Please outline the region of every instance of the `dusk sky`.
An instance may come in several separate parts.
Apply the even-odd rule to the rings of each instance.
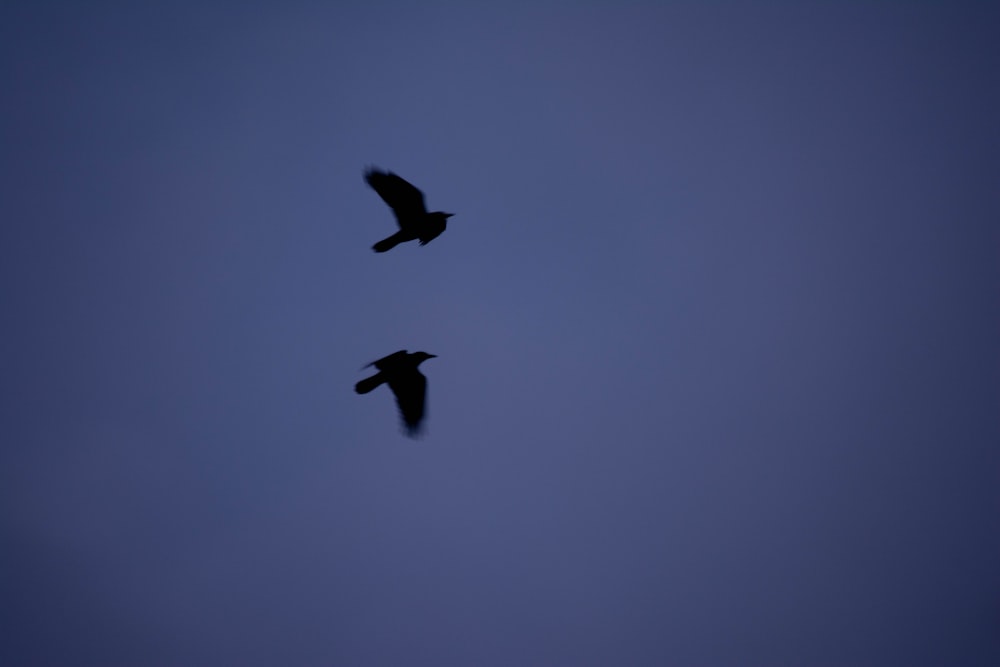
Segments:
[[[1000,7],[984,2],[243,2],[23,2],[0,5],[0,665],[15,667],[151,666],[996,667],[1000,659]],[[456,213],[440,238],[375,254],[370,245],[396,231],[390,210],[362,180],[366,166],[392,170],[423,189],[429,209]],[[406,438],[388,387],[356,396],[362,365],[400,349],[429,351],[426,433]]]

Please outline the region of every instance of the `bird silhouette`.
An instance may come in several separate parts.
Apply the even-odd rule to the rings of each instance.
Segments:
[[[368,393],[386,382],[395,397],[404,428],[409,436],[414,437],[420,433],[421,425],[425,415],[425,404],[427,379],[417,368],[422,362],[437,356],[421,351],[409,353],[405,350],[400,350],[366,365],[365,368],[374,366],[380,372],[355,384],[355,393],[362,394]]]
[[[410,183],[392,172],[385,172],[372,168],[365,171],[365,181],[382,199],[392,209],[400,230],[371,246],[376,253],[386,252],[401,243],[413,240],[419,240],[420,245],[425,245],[445,231],[447,218],[452,217],[452,213],[428,212],[425,207],[423,193]]]

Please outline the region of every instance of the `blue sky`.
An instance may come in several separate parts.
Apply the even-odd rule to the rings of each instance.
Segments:
[[[0,12],[2,179],[0,242],[4,341],[0,370],[1,663],[15,665],[931,665],[996,665],[1000,658],[999,346],[1000,233],[997,11],[982,3],[522,3],[506,7],[451,3],[58,4],[8,2]],[[417,442],[403,437],[389,392],[354,395],[363,364],[401,348],[430,351],[427,435]],[[369,246],[394,230],[390,212],[361,179],[368,164],[393,170],[423,189],[431,209],[457,213],[439,239],[376,256]]]

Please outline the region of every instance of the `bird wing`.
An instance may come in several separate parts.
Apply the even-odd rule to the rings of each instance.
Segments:
[[[389,386],[395,397],[400,413],[403,424],[409,435],[414,436],[420,432],[421,423],[424,418],[427,380],[425,376],[414,368],[411,372],[401,373],[389,380]]]
[[[364,367],[374,366],[380,371],[390,370],[408,357],[407,351],[405,350],[400,350],[368,364]]]
[[[393,211],[397,220],[401,227],[411,218],[418,218],[426,214],[423,193],[410,183],[392,172],[382,172],[372,169],[365,172],[365,181],[382,199]]]

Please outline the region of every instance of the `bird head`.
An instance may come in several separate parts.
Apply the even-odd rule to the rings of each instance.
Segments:
[[[418,351],[411,354],[411,356],[414,360],[416,365],[418,365],[424,361],[431,358],[436,358],[437,355],[427,353],[422,351]]]

